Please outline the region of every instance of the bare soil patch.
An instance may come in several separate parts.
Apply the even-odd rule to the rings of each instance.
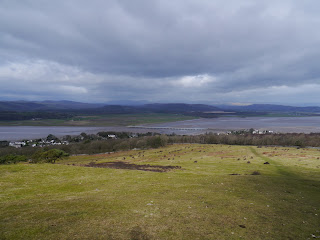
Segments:
[[[121,161],[116,161],[118,162],[111,162],[99,163],[91,162],[88,164],[83,166],[87,167],[106,168],[119,169],[138,170],[144,171],[161,172],[166,172],[171,170],[180,169],[181,169],[181,166],[171,166],[151,165],[147,164],[143,165],[139,165],[125,162]]]

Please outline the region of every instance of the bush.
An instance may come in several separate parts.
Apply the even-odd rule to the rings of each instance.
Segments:
[[[14,163],[14,164],[18,162],[23,162],[27,161],[27,157],[23,155],[20,155],[11,154],[4,156],[0,157],[0,164],[10,164]]]
[[[47,151],[38,151],[32,155],[32,161],[35,163],[41,162],[54,163],[56,162],[56,160],[69,156],[69,154],[59,149],[51,149]]]

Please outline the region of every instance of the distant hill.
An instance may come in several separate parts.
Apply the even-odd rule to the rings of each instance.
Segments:
[[[5,111],[26,112],[42,111],[47,110],[54,110],[75,109],[88,109],[101,107],[105,104],[97,104],[85,103],[69,101],[41,101],[37,102],[29,101],[0,101],[0,111]]]
[[[145,101],[138,102],[130,101],[123,101],[129,104],[112,104],[90,103],[86,103],[62,100],[64,101],[0,101],[0,112],[38,112],[47,111],[80,114],[84,113],[93,114],[103,114],[138,113],[171,113],[190,114],[200,116],[214,115],[232,112],[236,115],[245,115],[259,113],[320,113],[320,107],[315,106],[305,107],[286,106],[282,105],[264,104],[254,104],[246,106],[241,106],[223,105],[215,106],[203,104],[170,103],[163,103],[141,104]]]
[[[201,104],[195,104],[173,103],[167,103],[163,104],[159,103],[154,103],[156,104],[147,104],[139,106],[130,106],[112,105],[108,105],[104,106],[101,110],[107,113],[141,113],[145,112],[154,113],[193,113],[211,111],[220,111],[222,110],[218,108],[213,106]]]
[[[61,101],[48,101],[36,102],[42,104],[43,104],[47,107],[58,109],[85,109],[96,108],[104,106],[106,104],[98,103],[88,103],[78,102],[63,100]]]
[[[147,101],[143,100],[139,101],[125,100],[116,100],[114,101],[110,101],[105,104],[109,105],[113,105],[130,106],[139,106],[144,105],[150,103]]]
[[[244,112],[302,112],[307,113],[305,112],[312,113],[320,113],[320,107],[314,106],[304,107],[286,106],[282,105],[266,104],[251,104],[253,105],[243,106],[239,106],[225,105],[219,106],[224,109],[229,110]]]
[[[179,112],[183,113],[188,112],[198,112],[217,111],[221,111],[221,109],[214,106],[207,105],[203,104],[193,104],[175,103],[171,103],[161,104],[158,103],[154,104],[146,104],[141,107],[150,111],[161,112]]]
[[[198,113],[212,111],[221,111],[221,109],[213,106],[202,104],[167,103],[163,104],[161,103],[138,105],[112,105],[85,103],[69,101],[41,101],[37,102],[19,101],[2,101],[0,104],[0,112],[10,111],[15,112],[39,112],[43,111],[64,112],[68,111],[77,114],[83,113],[94,114],[109,114],[132,113]]]
[[[36,111],[40,110],[44,108],[44,105],[42,104],[37,103],[33,102],[29,102],[17,101],[8,102],[2,101],[4,102],[0,102],[0,111],[19,111],[17,112],[24,111]]]

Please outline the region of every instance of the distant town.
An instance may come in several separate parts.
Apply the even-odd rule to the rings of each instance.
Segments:
[[[96,134],[90,134],[82,133],[77,136],[73,136],[67,135],[61,138],[59,138],[51,134],[50,134],[45,138],[33,139],[29,139],[17,141],[0,141],[0,147],[4,147],[8,146],[16,148],[27,147],[42,147],[60,145],[68,145],[72,142],[79,142],[91,140],[101,140],[114,139],[133,138],[145,135],[149,136],[152,135],[161,135],[157,133],[138,134],[136,133],[115,132],[109,133],[111,132],[100,132]],[[275,131],[254,129],[250,128],[252,129],[247,129],[230,131],[218,133],[213,134],[220,135],[234,135],[255,134],[260,134],[258,135],[267,134],[275,134]]]

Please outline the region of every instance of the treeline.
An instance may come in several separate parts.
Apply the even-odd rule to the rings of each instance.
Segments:
[[[0,149],[0,157],[5,157],[11,155],[21,156],[25,156],[31,161],[35,153],[40,151],[45,152],[54,149],[62,150],[64,152],[71,155],[80,154],[91,154],[107,152],[113,152],[132,149],[137,148],[141,149],[156,148],[164,146],[168,143],[168,136],[164,135],[158,135],[156,136],[148,136],[132,138],[118,139],[90,140],[84,140],[81,142],[74,142],[67,145],[56,145],[41,147],[20,147],[22,148],[5,147]]]
[[[31,161],[36,152],[45,152],[54,149],[62,150],[64,155],[64,153],[72,155],[79,154],[92,154],[108,152],[113,152],[134,149],[141,149],[156,148],[166,146],[167,144],[184,143],[217,144],[240,145],[247,145],[264,146],[275,145],[279,146],[314,147],[320,147],[320,133],[302,134],[267,134],[261,135],[257,134],[229,135],[223,134],[219,135],[211,133],[193,136],[167,135],[144,136],[119,139],[109,139],[91,140],[85,137],[84,137],[82,141],[70,143],[69,145],[58,145],[42,147],[24,147],[16,149],[11,147],[5,147],[0,149],[0,158],[8,158],[10,163],[17,162],[13,156],[22,161],[31,160]],[[58,153],[53,151],[49,153]],[[21,158],[22,155],[26,158]]]
[[[242,145],[268,146],[272,145],[283,146],[311,147],[320,147],[320,133],[312,133],[308,134],[298,133],[274,134],[242,134],[240,135],[236,134],[232,134],[228,135],[224,134],[216,135],[218,134],[209,133],[207,134],[192,136],[177,136],[179,135],[169,137],[169,143],[189,143],[212,144]]]

